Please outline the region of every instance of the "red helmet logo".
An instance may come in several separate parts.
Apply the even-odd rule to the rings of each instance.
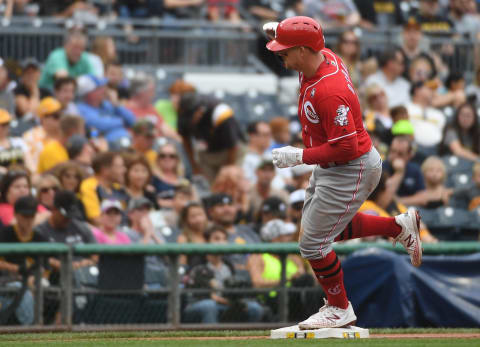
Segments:
[[[271,51],[279,51],[293,47],[300,46],[306,46],[318,52],[325,47],[325,42],[322,28],[314,19],[304,16],[298,16],[284,19],[278,26],[276,30],[276,35],[275,39],[267,43],[266,47]]]

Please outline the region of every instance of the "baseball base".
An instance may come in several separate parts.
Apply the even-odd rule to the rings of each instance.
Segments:
[[[343,328],[327,328],[311,330],[300,330],[298,325],[291,326],[273,330],[271,332],[270,339],[310,339],[333,338],[354,339],[365,338],[369,338],[369,330],[361,328],[354,326],[350,326]]]

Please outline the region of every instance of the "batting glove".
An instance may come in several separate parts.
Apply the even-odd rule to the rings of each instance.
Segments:
[[[291,146],[288,146],[280,148],[274,149],[272,151],[273,164],[279,168],[283,168],[290,167],[298,165],[303,164],[303,149],[298,148]]]
[[[265,32],[269,39],[273,40],[276,36],[276,31],[277,27],[279,24],[279,22],[269,22],[263,25],[263,31]]]

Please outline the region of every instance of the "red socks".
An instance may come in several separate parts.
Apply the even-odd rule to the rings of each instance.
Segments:
[[[337,257],[335,252],[332,250],[324,259],[308,259],[309,262],[315,274],[327,297],[328,303],[329,305],[338,307],[344,309],[348,308],[348,301],[343,281],[343,273],[340,262]]]
[[[357,212],[350,223],[349,223],[344,231],[336,237],[334,241],[340,241],[371,236],[383,236],[395,238],[403,230],[395,221],[395,217],[380,217]]]

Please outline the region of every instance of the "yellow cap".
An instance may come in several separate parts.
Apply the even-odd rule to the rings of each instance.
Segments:
[[[39,105],[37,108],[37,116],[41,118],[45,117],[46,116],[57,112],[62,109],[62,106],[60,102],[56,99],[52,97],[46,97],[41,100]]]
[[[11,120],[12,119],[11,116],[8,111],[4,109],[0,109],[0,124],[2,124],[9,123]]]

